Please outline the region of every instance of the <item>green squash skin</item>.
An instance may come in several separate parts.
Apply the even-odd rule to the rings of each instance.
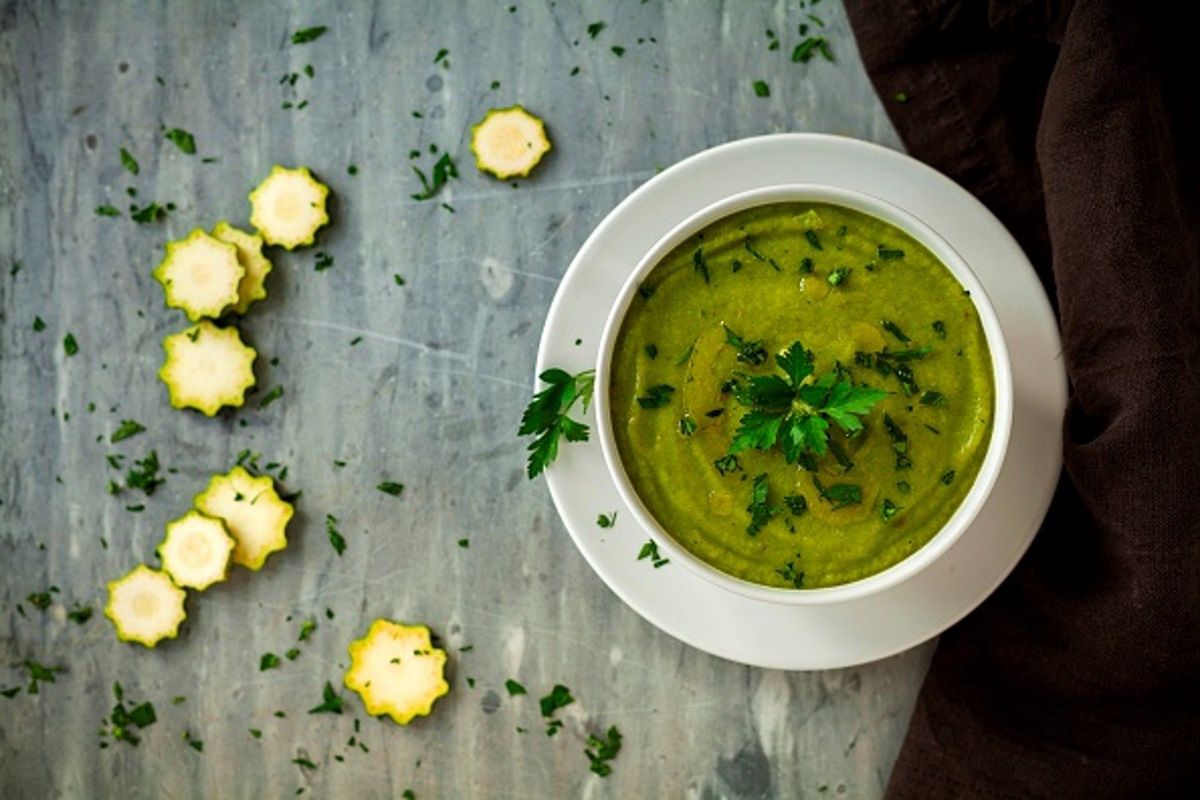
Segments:
[[[803,575],[802,588],[830,587],[862,579],[900,562],[931,539],[959,507],[977,475],[990,441],[994,403],[993,368],[983,329],[971,299],[946,267],[912,237],[884,221],[844,207],[813,203],[777,203],[741,211],[712,224],[677,247],[651,271],[626,313],[616,340],[610,375],[611,421],[623,466],[644,506],[676,542],[703,561],[732,576],[762,585],[797,588],[780,574],[789,562]],[[786,462],[779,449],[738,453],[742,469],[722,476],[712,463],[726,453],[745,408],[719,386],[734,375],[778,373],[773,356],[798,340],[814,354],[818,378],[841,363],[856,382],[892,392],[864,417],[865,431],[850,441],[830,426],[855,465],[845,474],[829,454],[821,460],[817,475],[823,484],[852,483],[862,486],[863,503],[836,510],[818,495],[812,473]],[[897,379],[855,363],[855,351],[876,352],[886,345],[892,351],[929,345],[933,349],[921,360],[909,362],[921,391],[936,390],[946,397],[944,406],[923,405],[920,393],[906,398]],[[753,477],[768,474],[770,504],[781,508],[756,536],[747,534]],[[762,366],[742,363],[726,340],[722,323],[746,340],[763,340],[770,356]],[[886,411],[907,435],[911,468],[896,470],[896,455],[882,421]],[[636,400],[661,383],[676,388],[666,406],[645,410]],[[784,507],[784,495],[803,495],[809,510],[797,516]],[[881,327],[882,320],[892,320],[912,341],[905,344]],[[833,288],[826,279],[834,268],[851,268],[845,282]],[[880,514],[885,498],[902,509],[887,523]],[[698,424],[692,436],[682,435],[679,422],[686,413]],[[879,246],[904,251],[903,258],[880,259]],[[695,253],[701,248],[710,281],[697,270]],[[823,249],[814,249],[804,231],[814,230]],[[945,339],[934,332],[933,322],[944,322]],[[803,258],[812,259],[813,273],[802,272]],[[948,486],[939,479],[951,469],[956,473]]]

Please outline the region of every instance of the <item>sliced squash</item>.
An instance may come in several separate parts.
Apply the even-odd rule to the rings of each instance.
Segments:
[[[262,253],[263,241],[262,237],[251,234],[234,227],[225,221],[219,221],[214,228],[211,236],[236,247],[238,261],[246,272],[238,286],[238,299],[231,309],[238,314],[245,314],[252,303],[267,296],[265,285],[266,277],[272,268],[272,264]]]
[[[268,555],[287,547],[286,527],[294,512],[293,506],[280,498],[275,489],[273,479],[266,475],[254,477],[241,466],[235,466],[228,474],[212,476],[207,489],[194,499],[195,507],[205,514],[222,520],[235,541],[232,557],[233,562],[256,571],[262,567]]]
[[[165,537],[156,550],[165,570],[177,586],[201,590],[225,579],[235,543],[222,520],[192,510],[182,517],[167,524]]]
[[[108,583],[109,598],[104,613],[114,624],[118,638],[123,641],[136,642],[152,649],[163,638],[176,638],[180,624],[187,618],[184,607],[186,592],[174,584],[165,572],[152,569],[142,563],[121,578]]]
[[[163,339],[165,359],[157,374],[168,388],[171,405],[176,408],[191,407],[211,417],[223,406],[239,407],[243,404],[245,391],[255,383],[253,364],[258,352],[242,343],[237,329],[232,327],[221,328],[206,320]]]
[[[239,299],[238,289],[246,271],[238,259],[237,249],[234,245],[216,238],[197,227],[186,238],[166,243],[166,255],[153,272],[154,277],[163,285],[167,306],[183,310],[190,320],[194,322],[206,317],[216,318]]]
[[[551,148],[551,143],[546,133],[544,122],[518,104],[507,108],[489,110],[483,119],[472,127],[471,149],[475,156],[477,169],[490,173],[501,179],[527,176]]]
[[[248,195],[252,208],[251,223],[268,244],[278,245],[290,250],[313,243],[318,229],[329,222],[326,205],[329,188],[317,181],[306,167],[291,169],[275,165],[269,175]]]
[[[446,652],[432,646],[430,631],[425,625],[408,625],[378,618],[371,626],[365,638],[352,642],[348,647],[351,663],[344,677],[345,685],[360,695],[369,714],[376,716],[387,714],[398,724],[407,725],[414,717],[429,715],[434,702],[450,690],[444,676]]]

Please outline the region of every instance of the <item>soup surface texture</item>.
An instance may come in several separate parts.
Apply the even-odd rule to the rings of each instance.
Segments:
[[[880,219],[838,205],[779,202],[742,211],[712,224],[677,247],[654,268],[637,292],[619,331],[610,373],[611,415],[618,449],[629,479],[650,514],[689,552],[723,572],[757,584],[806,589],[846,584],[882,571],[913,553],[942,528],[971,488],[989,444],[994,403],[993,370],[985,336],[972,300],[948,269],[914,238]]]

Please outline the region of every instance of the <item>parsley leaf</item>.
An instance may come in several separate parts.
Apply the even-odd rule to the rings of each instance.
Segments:
[[[510,697],[527,694],[526,688],[518,682],[512,679],[507,679],[505,682],[505,687]]]
[[[405,487],[404,484],[390,481],[386,481],[376,485],[378,490],[394,497],[399,497],[402,493]]]
[[[786,581],[790,582],[795,589],[803,588],[804,577],[805,573],[796,569],[794,560],[785,563],[783,567],[774,571]]]
[[[433,198],[446,183],[450,179],[457,179],[459,175],[455,164],[449,153],[443,153],[432,169],[432,180],[428,179],[423,171],[415,166],[411,167],[420,180],[423,188],[422,192],[410,195],[413,200],[422,201]]]
[[[776,357],[776,362],[786,375],[750,376],[747,387],[734,389],[737,400],[751,409],[742,417],[728,452],[732,455],[747,449],[767,450],[779,445],[788,463],[804,462],[808,455],[822,457],[828,449],[830,422],[836,423],[847,436],[857,433],[863,427],[859,418],[887,395],[887,391],[851,383],[840,369],[835,369],[813,383],[803,383],[814,371],[813,356],[798,341]]]
[[[135,176],[139,174],[140,168],[136,159],[123,147],[119,150],[122,166],[129,172]]]
[[[330,682],[327,681],[323,691],[323,702],[308,711],[309,714],[326,713],[342,714],[343,698],[335,692]]]
[[[550,693],[539,700],[540,708],[542,716],[548,718],[552,717],[557,710],[574,702],[574,700],[568,688],[560,684],[556,684],[552,689]]]
[[[751,502],[747,509],[750,514],[750,522],[747,528],[747,534],[754,537],[779,510],[779,508],[768,505],[768,475],[764,473],[754,477],[752,488]]]
[[[755,80],[752,85],[756,96],[762,98],[770,97],[770,90],[768,84],[762,80]]]
[[[665,384],[659,384],[648,388],[645,395],[637,397],[636,400],[640,407],[647,410],[660,408],[669,404],[671,395],[676,391],[673,386]]]
[[[135,420],[122,420],[119,428],[110,435],[110,443],[116,443],[136,435],[147,429]]]
[[[615,511],[610,514],[599,514],[597,520],[597,525],[601,528],[611,528],[615,525],[615,521],[617,517],[617,512]]]
[[[346,544],[345,540],[336,527],[338,521],[336,517],[327,513],[326,520],[326,529],[330,543],[337,555],[341,556],[346,548]]]
[[[165,137],[179,148],[184,153],[190,155],[194,155],[196,151],[194,136],[189,132],[180,128],[174,128],[165,132]]]
[[[663,558],[659,553],[657,543],[651,539],[644,544],[640,550],[636,560],[650,559],[654,568],[659,568],[670,562],[669,559]]]
[[[819,478],[814,475],[813,479],[814,485],[818,491],[820,498],[830,502],[834,510],[838,510],[852,504],[862,504],[862,490],[860,485],[843,483],[834,484],[827,487],[823,485]]]
[[[594,386],[594,370],[588,370],[572,375],[561,369],[553,368],[543,372],[538,378],[549,386],[534,395],[523,413],[518,432],[519,436],[536,435],[535,439],[528,445],[527,476],[532,479],[542,472],[557,456],[559,437],[569,442],[587,441],[589,432],[588,426],[567,416],[576,400],[581,400],[584,414],[591,400]]]
[[[726,343],[738,350],[737,361],[754,365],[759,365],[765,362],[768,356],[763,340],[746,341],[727,326],[722,324],[726,337]]]
[[[116,217],[120,215],[121,212],[116,208],[107,204],[98,206],[95,210],[95,214],[102,216]]]
[[[590,770],[601,777],[605,777],[611,773],[612,767],[608,762],[612,761],[620,751],[622,740],[622,736],[615,725],[609,728],[603,739],[594,735],[589,735],[588,742],[588,747],[584,752],[590,762]]]
[[[77,355],[79,349],[77,342],[73,333],[68,332],[65,336],[63,342],[64,351],[67,357]]]
[[[314,41],[322,36],[327,30],[327,26],[316,26],[298,30],[291,35],[291,44],[305,44]]]
[[[269,652],[263,654],[260,659],[260,671],[265,671],[271,669],[277,668],[281,662],[278,656]]]

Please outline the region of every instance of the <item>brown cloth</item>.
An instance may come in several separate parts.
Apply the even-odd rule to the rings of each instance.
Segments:
[[[1135,0],[1064,3],[933,0],[911,3],[848,0],[848,10],[868,72],[911,154],[960,181],[992,209],[1022,243],[1059,309],[1071,395],[1064,424],[1064,473],[1053,506],[1029,553],[997,594],[941,638],[889,787],[890,797],[1175,797],[1200,791],[1200,212],[1199,42],[1178,6]]]

